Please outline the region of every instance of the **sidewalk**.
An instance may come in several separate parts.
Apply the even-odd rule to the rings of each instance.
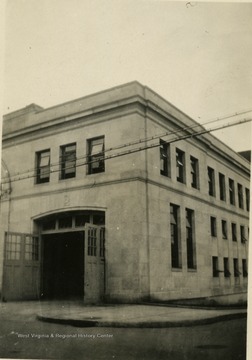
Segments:
[[[25,302],[17,302],[1,303],[0,308],[1,318],[7,319],[11,316],[21,319],[32,320],[36,318],[41,321],[64,324],[81,327],[117,327],[152,328],[190,326],[208,324],[223,320],[229,320],[239,318],[245,318],[247,314],[246,309],[206,309],[190,308],[161,305],[115,305],[87,306],[80,302],[52,301],[29,301]]]

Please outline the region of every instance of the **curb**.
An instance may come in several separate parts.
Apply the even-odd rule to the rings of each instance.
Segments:
[[[212,324],[217,322],[224,321],[233,320],[243,318],[247,318],[247,313],[237,313],[233,314],[229,314],[217,316],[209,318],[200,319],[194,320],[170,321],[152,321],[132,322],[114,321],[90,320],[82,319],[84,320],[70,319],[65,319],[39,315],[36,316],[37,320],[44,322],[66,325],[77,327],[103,327],[126,328],[164,328],[183,327],[187,327],[203,325]]]

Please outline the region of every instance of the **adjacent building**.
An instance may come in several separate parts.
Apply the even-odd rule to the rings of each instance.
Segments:
[[[177,299],[211,298],[221,302],[237,302],[246,300],[247,283],[250,193],[249,189],[250,163],[209,133],[204,133],[204,128],[153,91],[137,82],[133,82],[46,109],[34,104],[4,116],[3,122],[0,239],[0,289],[2,300],[41,299],[82,299],[87,303],[110,302],[165,301]]]

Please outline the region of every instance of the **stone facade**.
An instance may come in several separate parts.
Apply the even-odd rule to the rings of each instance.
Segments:
[[[148,88],[135,81],[118,87],[50,108],[44,109],[34,104],[4,117],[3,130],[0,251],[0,285],[3,298],[39,298],[44,295],[46,258],[52,256],[45,249],[46,235],[55,236],[60,233],[67,237],[74,230],[85,233],[85,223],[77,228],[77,216],[89,216],[88,223],[105,228],[105,245],[104,266],[101,272],[103,285],[99,299],[90,297],[91,301],[118,301],[129,302],[147,300],[163,301],[177,299],[234,296],[245,299],[247,289],[249,196],[249,163],[209,133],[195,137],[195,133],[204,129],[193,120]],[[104,169],[89,173],[91,139],[104,139],[103,153]],[[36,253],[28,254],[28,239],[24,244],[24,255],[17,259],[13,253],[17,237],[9,238],[9,234],[27,234],[38,237]],[[69,178],[62,175],[62,152],[68,144],[75,146],[75,171]],[[81,282],[83,289],[80,296],[87,297],[98,278],[94,276],[94,282],[86,265],[92,256],[86,252],[82,262],[84,269]],[[50,152],[50,173],[48,181],[38,182],[38,157],[45,150]],[[26,270],[25,277],[18,291],[10,291],[10,281],[14,288],[21,262]],[[61,225],[61,216],[72,216],[73,222],[69,225]],[[44,223],[49,220],[57,223],[56,228],[46,229]],[[25,281],[29,282],[36,291],[25,291]],[[94,221],[97,215],[102,215],[104,220],[101,224]],[[90,246],[85,236],[85,249]],[[234,204],[230,204],[230,197],[234,196]],[[213,193],[209,196],[209,187],[212,187]],[[96,261],[89,269],[97,267]],[[63,264],[59,272],[64,273]]]

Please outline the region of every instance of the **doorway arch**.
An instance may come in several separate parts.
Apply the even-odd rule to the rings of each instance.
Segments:
[[[41,249],[41,256],[40,297],[44,299],[84,299],[84,303],[98,303],[103,301],[105,292],[105,212],[97,210],[72,210],[46,215],[36,220],[36,226],[39,230]]]

